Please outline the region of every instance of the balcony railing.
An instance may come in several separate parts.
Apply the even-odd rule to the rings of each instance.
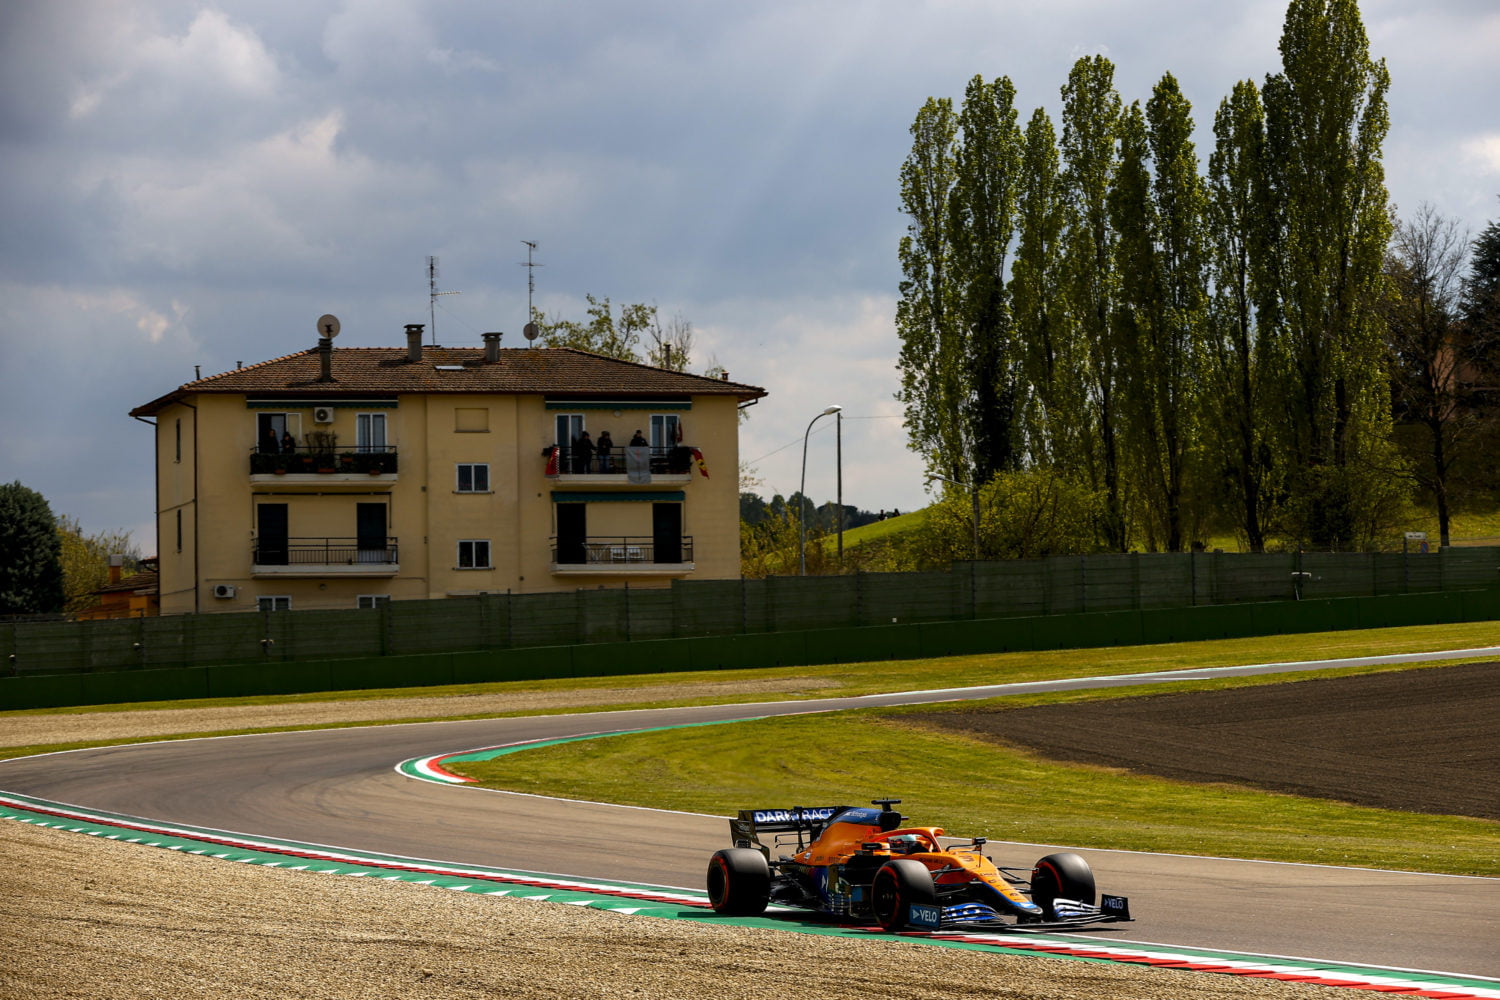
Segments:
[[[351,449],[318,452],[300,449],[289,452],[268,452],[257,449],[250,454],[250,474],[255,475],[286,474],[355,474],[388,475],[397,473],[397,449],[393,446],[362,446]]]
[[[555,474],[562,476],[579,475],[627,475],[626,447],[615,445],[607,455],[599,455],[597,450],[587,451],[571,447],[558,447]],[[675,445],[668,447],[650,447],[649,452],[649,470],[654,475],[685,475],[691,472],[694,461],[691,447]],[[549,475],[554,474],[551,467],[553,447],[547,447],[541,454],[548,463]]]
[[[693,561],[693,536],[684,536],[665,541],[649,536],[592,537],[570,540],[553,537],[552,556],[556,565],[607,565],[670,564],[689,563]]]
[[[334,538],[319,538],[256,539],[253,543],[253,564],[260,566],[329,566],[386,565],[393,566],[398,564],[398,546],[396,537],[369,539]]]

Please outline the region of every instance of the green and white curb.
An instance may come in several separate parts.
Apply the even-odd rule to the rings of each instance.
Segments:
[[[487,761],[520,751],[601,738],[726,724],[736,722],[754,721],[763,717],[751,716],[746,718],[633,729],[611,730],[551,738],[523,741],[494,746],[408,759],[396,765],[395,770],[408,777],[445,784],[472,784],[474,779],[448,771],[446,765],[457,763]]]
[[[713,915],[703,892],[638,883],[580,879],[543,873],[452,864],[178,825],[171,825],[0,791],[0,819],[238,863],[320,874],[409,882],[454,891],[592,908],[625,914],[856,938],[891,937],[874,928],[830,923],[801,911],[779,910],[757,918],[726,918]],[[1500,1000],[1500,980],[1427,972],[1360,967],[1298,958],[1285,958],[1108,940],[1084,935],[1049,934],[907,933],[902,939],[934,946],[1063,959],[1133,964],[1347,987],[1442,1000]]]

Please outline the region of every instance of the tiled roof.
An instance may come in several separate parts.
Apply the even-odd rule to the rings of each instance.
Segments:
[[[159,584],[159,574],[155,571],[146,571],[129,576],[114,584],[109,584],[90,592],[96,595],[112,593],[144,591],[154,592]]]
[[[750,400],[767,394],[760,387],[658,368],[567,348],[500,349],[497,363],[484,364],[484,348],[423,347],[421,362],[409,362],[406,348],[384,348],[334,348],[331,361],[332,382],[320,382],[321,362],[316,348],[195,380],[131,411],[132,416],[151,416],[168,404],[189,395],[202,393],[300,396],[319,399],[353,395],[412,393],[537,393],[620,398],[700,395],[728,395]]]

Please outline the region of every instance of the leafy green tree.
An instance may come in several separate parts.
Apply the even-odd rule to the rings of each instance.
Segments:
[[[1121,165],[1109,200],[1117,239],[1119,298],[1115,339],[1122,353],[1120,400],[1122,439],[1130,458],[1142,523],[1151,549],[1184,550],[1190,515],[1185,509],[1188,463],[1196,435],[1196,366],[1204,335],[1206,284],[1203,239],[1204,196],[1193,142],[1191,108],[1170,73],[1157,84],[1143,116],[1137,104],[1126,113],[1121,126]]]
[[[1102,488],[1106,501],[1099,528],[1109,550],[1126,551],[1128,541],[1120,469],[1118,393],[1121,359],[1111,331],[1119,282],[1115,266],[1115,232],[1109,219],[1108,198],[1118,164],[1117,144],[1123,105],[1113,85],[1113,64],[1102,55],[1078,59],[1063,90],[1062,185],[1070,216],[1063,247],[1063,281],[1060,289],[1087,354],[1083,368],[1088,411],[1074,415],[1090,439],[1086,466],[1081,470],[1091,483]]]
[[[1086,442],[1077,417],[1083,410],[1083,368],[1085,356],[1065,304],[1060,302],[1056,291],[1061,282],[1063,236],[1067,228],[1068,207],[1062,187],[1055,130],[1044,109],[1035,110],[1025,130],[1018,196],[1018,244],[1010,285],[1015,339],[1022,345],[1026,378],[1029,384],[1024,417],[1025,456],[1031,463],[1084,469]]]
[[[969,455],[962,419],[967,395],[962,333],[952,308],[955,293],[950,268],[952,251],[950,198],[956,177],[955,144],[959,124],[949,99],[928,98],[911,127],[913,145],[901,169],[901,210],[911,219],[898,251],[903,276],[896,314],[896,329],[901,342],[897,365],[902,381],[897,397],[903,404],[911,448],[924,456],[929,469],[948,475],[963,475]]]
[[[42,495],[16,482],[0,485],[0,615],[54,614],[63,611],[65,602],[64,581],[56,521],[48,503]]]
[[[629,304],[621,307],[617,318],[609,297],[598,299],[592,294],[586,294],[588,322],[550,318],[537,310],[535,321],[540,329],[539,338],[544,346],[572,348],[632,362],[642,361],[636,350],[643,336],[656,322],[656,307],[643,304]]]
[[[955,185],[948,202],[952,216],[948,231],[952,246],[954,303],[966,350],[961,371],[969,378],[966,419],[969,450],[964,476],[983,482],[998,470],[1017,467],[1021,454],[1019,418],[1025,392],[1020,352],[1013,330],[1007,284],[1007,266],[1015,231],[1016,192],[1021,166],[1021,138],[1015,106],[1015,88],[1007,77],[987,83],[979,75],[970,80],[959,120],[961,135],[955,154]]]
[[[1385,266],[1388,288],[1384,306],[1391,365],[1392,393],[1398,422],[1422,433],[1408,441],[1412,460],[1408,466],[1417,484],[1434,501],[1442,546],[1450,545],[1450,526],[1457,468],[1468,459],[1482,428],[1478,414],[1468,403],[1467,380],[1491,345],[1465,335],[1461,309],[1467,238],[1455,220],[1442,217],[1429,204],[1422,204],[1411,219],[1397,223]]]
[[[106,585],[109,578],[109,556],[120,555],[125,557],[124,572],[135,573],[139,567],[140,553],[127,531],[120,530],[86,534],[78,521],[67,515],[59,515],[56,519],[67,611],[72,612],[84,610],[97,604],[100,599],[92,592]]]
[[[980,489],[979,559],[984,560],[1030,558],[1091,552],[1096,548],[1096,523],[1103,509],[1103,494],[1052,469],[1035,468],[998,474]],[[947,489],[939,502],[931,506],[911,548],[915,566],[926,569],[973,558],[973,501],[966,490]]]
[[[1389,445],[1389,398],[1378,304],[1384,252],[1390,231],[1381,149],[1388,127],[1386,96],[1390,79],[1383,61],[1373,61],[1355,0],[1290,0],[1281,41],[1283,71],[1268,78],[1264,90],[1270,168],[1284,211],[1280,248],[1280,302],[1294,369],[1287,433],[1295,466],[1300,532],[1315,545],[1333,547],[1355,544],[1340,531],[1369,521],[1368,511],[1333,509],[1333,505],[1357,505],[1364,495],[1350,485],[1363,474],[1347,472],[1353,465],[1371,466]]]
[[[1208,307],[1208,334],[1202,359],[1205,450],[1210,486],[1219,496],[1251,552],[1263,552],[1276,520],[1276,499],[1284,466],[1277,456],[1285,450],[1276,433],[1284,424],[1284,415],[1278,415],[1275,389],[1288,371],[1278,308],[1277,255],[1279,214],[1271,191],[1263,106],[1255,83],[1243,80],[1220,105],[1214,121],[1215,148],[1209,160],[1205,204],[1208,266],[1213,294]]]
[[[1465,330],[1464,337],[1474,345],[1469,352],[1474,361],[1476,372],[1489,385],[1500,385],[1500,354],[1494,349],[1500,346],[1500,222],[1491,222],[1472,243],[1469,272],[1464,279],[1461,309]]]

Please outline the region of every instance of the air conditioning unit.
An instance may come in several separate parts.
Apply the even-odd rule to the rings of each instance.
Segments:
[[[329,424],[334,422],[334,409],[330,406],[319,406],[313,408],[313,419],[315,423],[322,424]]]
[[[221,584],[213,586],[213,597],[220,599],[229,599],[235,597],[236,593],[236,589],[235,585]]]

